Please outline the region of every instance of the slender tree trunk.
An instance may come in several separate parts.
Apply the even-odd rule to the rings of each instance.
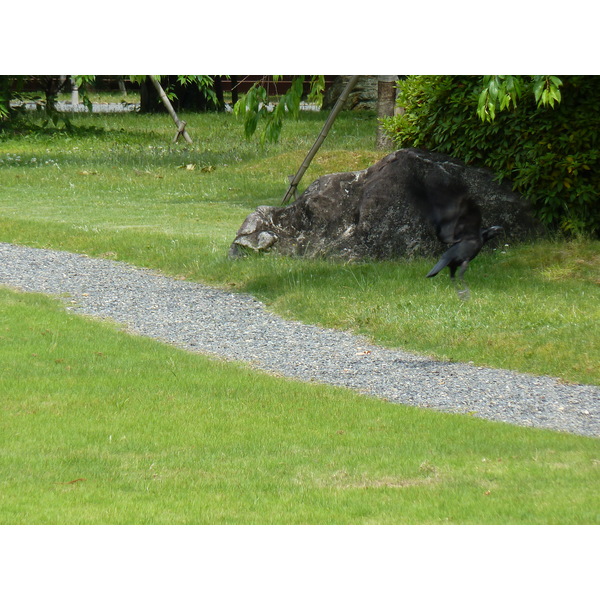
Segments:
[[[344,104],[360,76],[356,75],[351,77],[341,94],[333,108],[318,137],[300,167],[296,174],[292,179],[289,187],[281,203],[286,204],[295,193],[299,183],[310,164],[326,137],[337,116],[342,109]]]
[[[223,89],[222,76],[216,75],[218,76],[214,76],[214,89],[217,100],[217,108],[216,106],[217,111],[224,111],[225,109],[224,94]]]
[[[150,76],[146,76],[144,80],[140,84],[140,112],[145,114],[163,112],[165,109],[151,80]]]
[[[392,140],[386,135],[382,127],[380,120],[385,117],[390,117],[394,115],[396,96],[395,82],[399,76],[391,75],[393,76],[378,76],[378,91],[377,112],[378,120],[376,146],[378,149],[391,150],[393,146]]]
[[[239,96],[237,87],[238,85],[238,81],[237,76],[232,75],[231,77],[230,75],[231,85],[232,103],[232,107],[236,104],[238,100],[238,96]]]

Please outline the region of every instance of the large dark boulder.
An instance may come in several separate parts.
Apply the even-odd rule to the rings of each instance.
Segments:
[[[439,242],[428,216],[418,206],[418,194],[431,194],[441,197],[465,193],[478,204],[482,211],[483,227],[500,224],[505,230],[500,243],[527,239],[540,230],[539,224],[532,218],[527,202],[512,191],[509,184],[498,184],[488,170],[470,167],[451,157],[415,149],[403,149],[390,154],[366,170],[325,175],[314,181],[294,203],[288,206],[259,206],[242,224],[229,250],[232,257],[244,254],[244,249],[259,251],[273,250],[285,255],[312,257],[330,257],[348,260],[383,259],[438,254],[448,246]]]

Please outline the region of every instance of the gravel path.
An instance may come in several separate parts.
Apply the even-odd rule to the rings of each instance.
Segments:
[[[113,320],[124,324],[134,333],[159,339],[188,350],[246,362],[266,371],[302,380],[323,382],[346,387],[395,402],[458,413],[471,413],[485,419],[569,432],[600,438],[600,386],[564,385],[554,378],[530,376],[504,370],[477,367],[468,364],[440,362],[398,350],[389,350],[370,344],[362,337],[285,320],[269,312],[262,304],[251,297],[212,288],[201,284],[173,279],[152,271],[109,260],[91,258],[65,252],[42,250],[0,243],[0,284],[27,291],[61,296],[69,311]]]

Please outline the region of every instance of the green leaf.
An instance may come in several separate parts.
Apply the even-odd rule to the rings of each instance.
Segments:
[[[533,88],[535,100],[539,105],[541,98],[542,94],[544,90],[545,82],[544,78],[538,76],[534,78],[534,83]]]
[[[490,81],[487,88],[489,93],[490,99],[494,102],[496,101],[499,91],[499,86],[497,77],[493,77]]]

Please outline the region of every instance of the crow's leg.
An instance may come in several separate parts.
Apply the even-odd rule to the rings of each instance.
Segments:
[[[470,290],[462,280],[461,282],[464,287],[460,288],[456,278],[450,278],[455,288],[457,294],[460,299],[464,301],[470,299]]]
[[[464,301],[469,300],[470,296],[470,291],[464,280],[464,275],[467,269],[468,265],[468,261],[464,261],[461,265],[459,269],[459,276],[461,287],[457,287],[456,278],[452,277],[459,299]]]

